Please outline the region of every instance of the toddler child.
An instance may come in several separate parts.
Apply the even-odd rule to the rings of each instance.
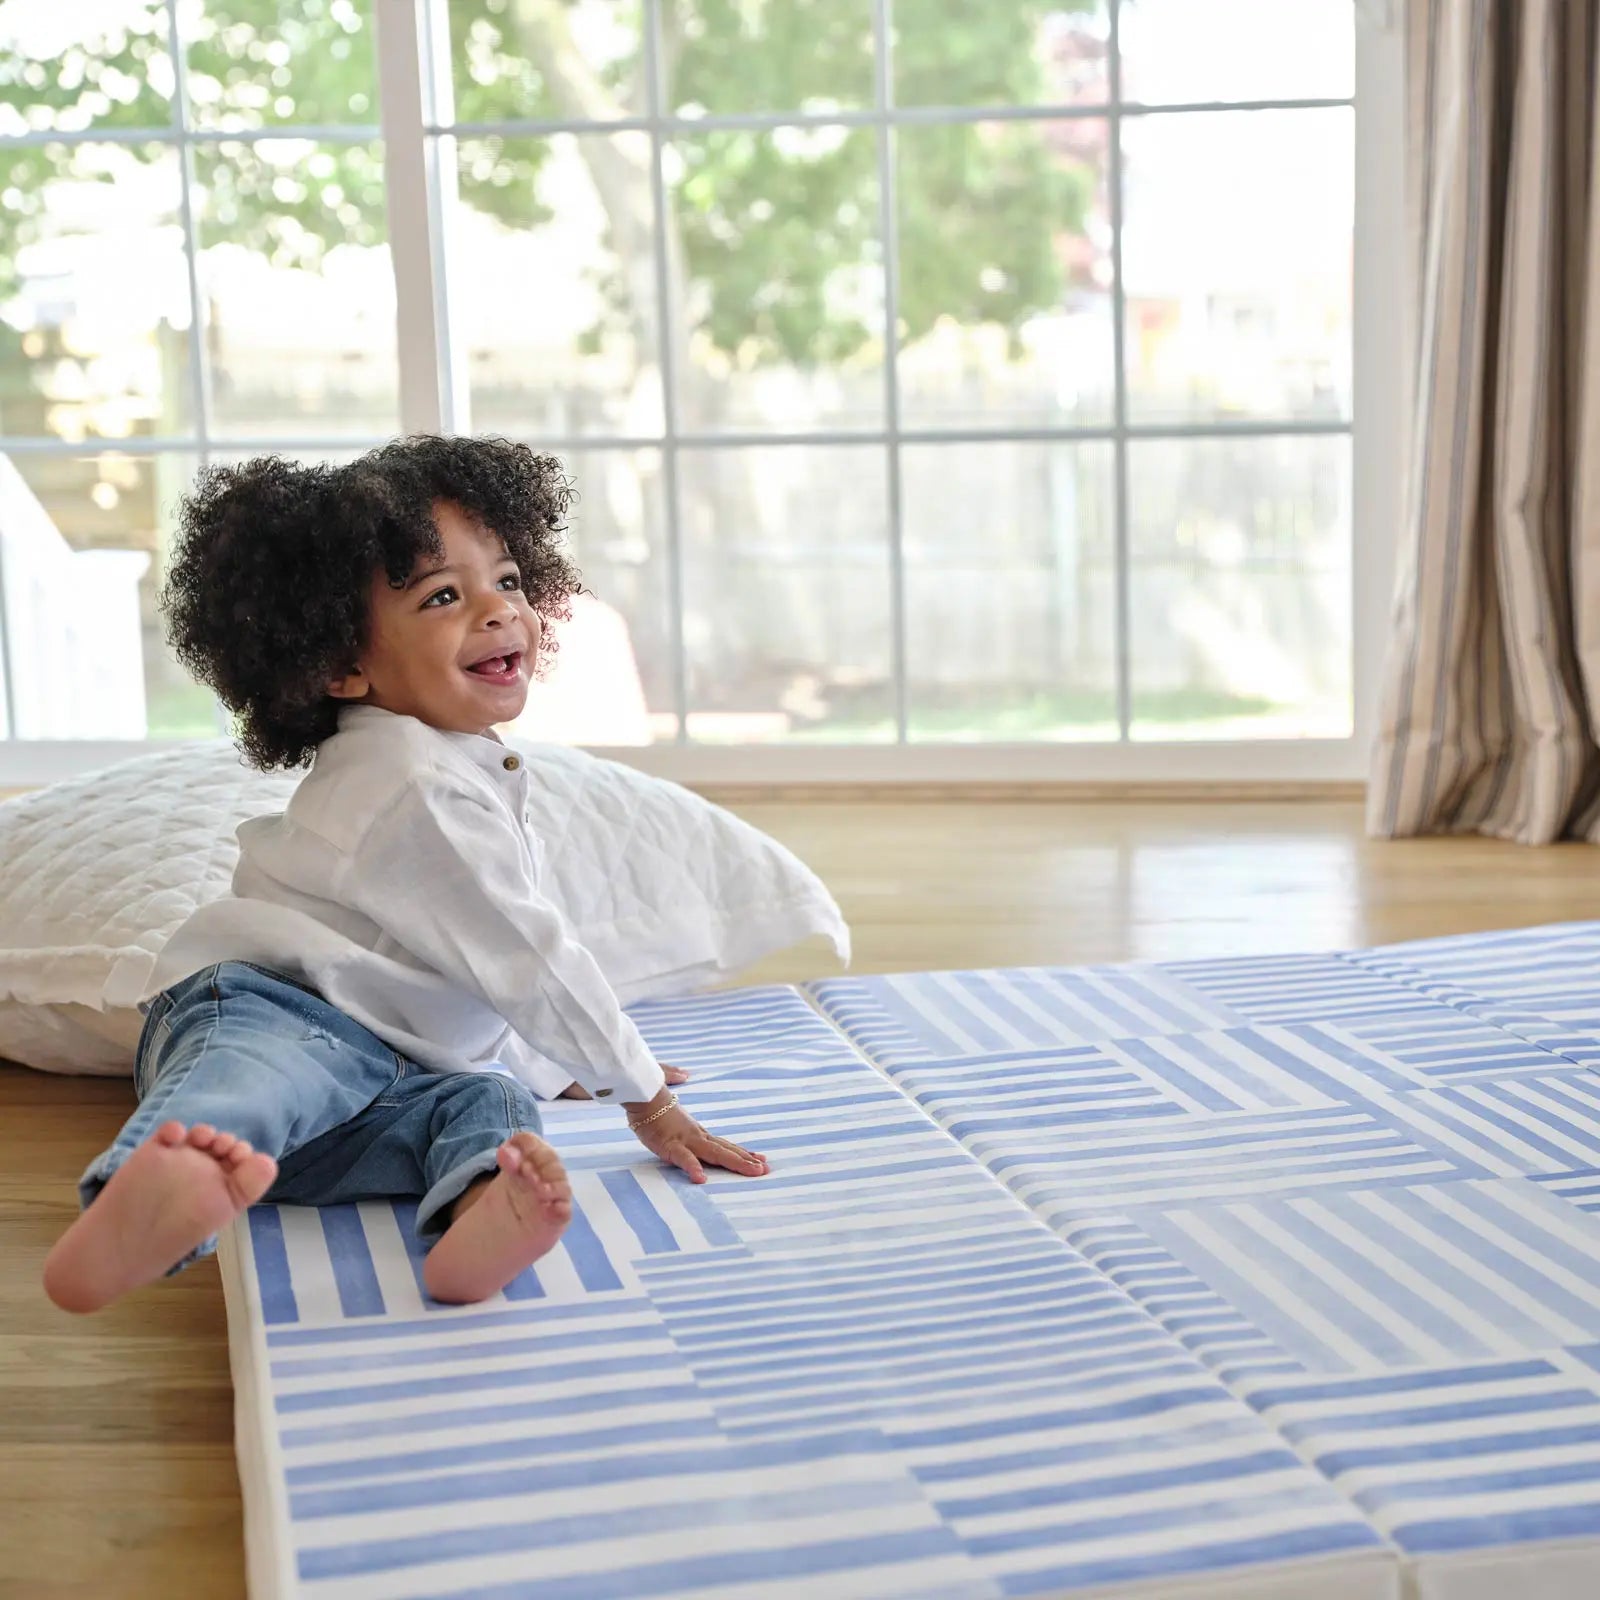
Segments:
[[[765,1158],[709,1133],[680,1108],[663,1071],[542,886],[542,848],[527,826],[529,772],[493,731],[516,717],[578,581],[559,547],[569,491],[556,462],[503,440],[423,437],[396,442],[346,466],[301,466],[274,457],[205,472],[187,500],[162,600],[177,655],[234,715],[243,754],[259,769],[311,766],[283,813],[242,824],[232,895],[196,910],[161,951],[136,1059],[137,1110],[79,1183],[83,1210],[47,1257],[44,1286],[58,1306],[86,1313],[209,1252],[221,1227],[259,1199],[311,1205],[416,1194],[426,1289],[440,1301],[473,1302],[494,1294],[555,1244],[571,1214],[571,1188],[556,1153],[542,1140],[536,1095],[555,1061],[579,1093],[620,1102],[641,1144],[700,1183],[709,1164],[752,1177],[766,1172]]]

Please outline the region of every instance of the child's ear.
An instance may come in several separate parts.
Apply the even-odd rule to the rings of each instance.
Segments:
[[[330,680],[327,691],[331,697],[344,700],[362,700],[369,694],[370,682],[364,673],[358,668],[352,668],[350,672]]]

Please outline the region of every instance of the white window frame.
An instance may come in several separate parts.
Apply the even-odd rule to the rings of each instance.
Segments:
[[[693,744],[684,739],[685,681],[675,475],[679,447],[781,445],[786,435],[685,437],[677,433],[671,371],[665,372],[666,436],[647,440],[582,439],[538,441],[547,450],[660,447],[665,465],[679,741],[596,752],[678,781],[707,784],[1066,784],[1071,785],[1260,784],[1316,786],[1363,781],[1373,734],[1389,611],[1406,413],[1403,328],[1403,91],[1401,39],[1387,0],[1354,0],[1357,28],[1355,103],[1354,391],[1351,423],[1129,428],[1120,370],[1117,417],[1111,427],[1014,430],[917,430],[900,427],[895,361],[886,362],[887,427],[881,432],[796,434],[787,442],[879,444],[888,456],[893,646],[901,743],[877,745]],[[1160,742],[1129,739],[1127,443],[1134,437],[1284,436],[1297,434],[1351,435],[1353,455],[1352,641],[1353,731],[1349,738]],[[906,691],[898,444],[968,439],[1110,442],[1117,471],[1120,740],[1115,742],[905,743]],[[451,127],[444,8],[427,0],[375,0],[382,137],[385,142],[390,241],[396,280],[401,424],[405,431],[451,431],[466,414],[461,364],[451,351],[442,221],[452,195]],[[0,789],[48,782],[174,745],[171,741],[0,741]],[[891,122],[890,0],[874,0],[879,108],[840,119],[877,128],[889,329],[896,327],[893,126]],[[1115,266],[1114,351],[1122,363],[1120,73],[1113,67],[1110,113],[1073,107],[1071,114],[1109,117]],[[657,71],[659,8],[646,3],[651,113],[636,124],[653,138],[658,221],[666,208],[660,146],[679,125],[664,113]],[[136,442],[138,453],[183,449],[206,457],[202,330],[195,329],[191,366],[197,389],[195,438]],[[189,205],[194,134],[182,135],[182,71],[174,116],[183,163],[184,220],[192,288],[195,244]],[[227,450],[349,447],[365,440],[226,440]],[[807,119],[781,116],[701,118],[685,127],[777,125]],[[656,285],[663,305],[669,296],[664,236],[657,227]],[[124,441],[68,446],[73,455],[126,451]],[[563,132],[568,125],[511,124],[517,134]],[[50,448],[50,441],[0,441],[0,449]],[[1309,104],[1252,101],[1257,110]],[[177,0],[169,0],[175,54]],[[1117,2],[1112,0],[1114,65]]]

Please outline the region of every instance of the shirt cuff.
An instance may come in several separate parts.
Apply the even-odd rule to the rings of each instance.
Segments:
[[[576,1063],[572,1067],[573,1077],[598,1101],[604,1103],[642,1103],[654,1099],[666,1084],[663,1069],[640,1039],[637,1051],[630,1051],[625,1058],[619,1058],[611,1070],[600,1072],[585,1066],[582,1071]]]

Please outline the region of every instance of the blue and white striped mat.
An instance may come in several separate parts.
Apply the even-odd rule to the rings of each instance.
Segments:
[[[1401,1553],[1423,1596],[1533,1599],[1600,1594],[1600,1073],[1600,923],[1437,941],[1349,955],[1212,961],[1123,969],[1027,970],[832,981],[815,986],[822,1010],[1000,1181],[1262,1417]]]
[[[578,1215],[561,1246],[491,1304],[455,1310],[425,1299],[408,1205],[256,1209],[224,1244],[253,1595],[649,1600],[653,1597],[979,1597],[1116,1594],[1250,1600],[1396,1600],[1408,1582],[1426,1600],[1574,1600],[1600,1593],[1600,1075],[1600,927],[1581,926],[1328,957],[840,980],[652,1005],[635,1013],[659,1056],[695,1069],[688,1103],[717,1129],[769,1153],[773,1175],[694,1187],[650,1165],[612,1110],[557,1104],[548,1128],[574,1172]]]

